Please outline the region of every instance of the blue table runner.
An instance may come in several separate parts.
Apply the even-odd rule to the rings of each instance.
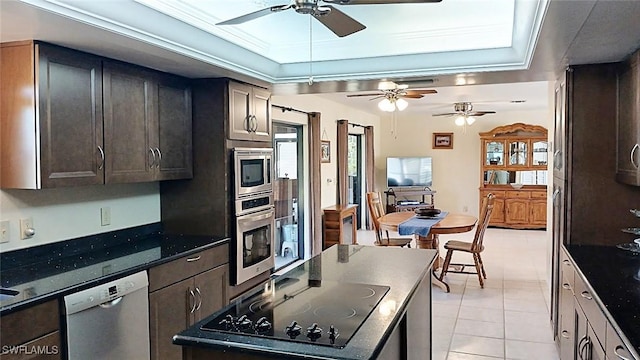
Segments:
[[[432,226],[436,224],[446,216],[449,212],[442,212],[436,216],[432,218],[419,218],[415,216],[403,222],[398,225],[398,233],[401,235],[412,235],[414,234],[422,236],[427,236],[429,233]]]

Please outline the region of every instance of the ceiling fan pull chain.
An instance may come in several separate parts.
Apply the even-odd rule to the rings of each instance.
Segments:
[[[312,58],[312,15],[309,15],[309,76],[308,83],[310,86],[313,85]]]

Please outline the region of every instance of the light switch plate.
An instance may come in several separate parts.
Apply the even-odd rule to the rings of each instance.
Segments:
[[[30,218],[26,218],[20,219],[20,239],[29,239],[33,237],[34,233],[30,235],[29,236],[30,232],[35,230],[33,220],[33,218],[29,217]]]
[[[111,224],[111,216],[110,207],[102,207],[101,210],[101,226],[107,226]]]
[[[10,222],[8,221],[0,221],[0,243],[4,243],[9,242],[10,236]]]

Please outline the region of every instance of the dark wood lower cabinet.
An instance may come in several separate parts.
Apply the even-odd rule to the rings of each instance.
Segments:
[[[151,359],[163,360],[182,359],[182,348],[172,343],[173,336],[226,305],[228,301],[228,296],[227,292],[229,275],[228,264],[224,264],[155,291],[149,293]]]
[[[61,358],[60,322],[58,300],[52,300],[32,307],[3,316],[0,320],[0,344],[2,345],[1,360],[26,359],[57,360]]]

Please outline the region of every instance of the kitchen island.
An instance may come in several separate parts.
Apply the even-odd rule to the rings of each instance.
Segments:
[[[218,358],[233,359],[297,359],[431,359],[431,287],[430,270],[436,255],[436,250],[378,247],[340,244],[330,247],[322,253],[243,296],[224,308],[174,336],[173,343],[182,346],[185,354],[192,359]]]

